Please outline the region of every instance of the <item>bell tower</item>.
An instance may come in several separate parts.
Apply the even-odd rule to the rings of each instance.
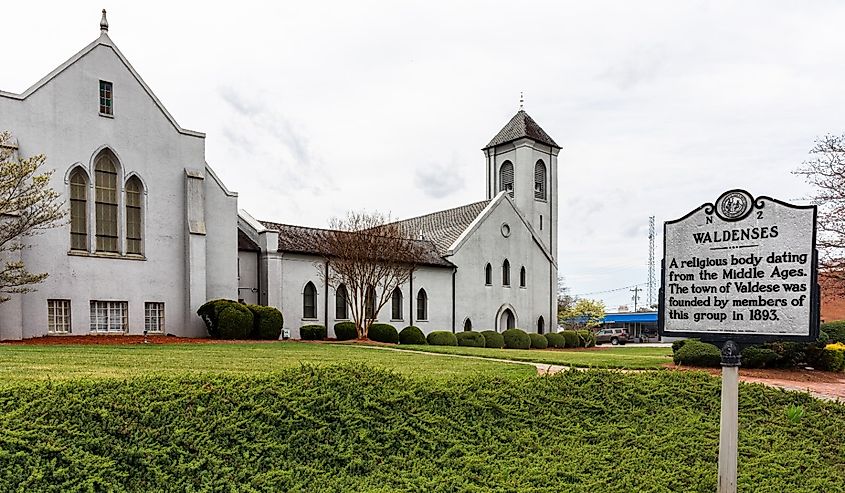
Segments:
[[[519,211],[542,240],[557,261],[558,179],[558,155],[561,147],[521,108],[483,149],[486,161],[487,191],[487,198],[491,199],[501,192],[507,192]]]

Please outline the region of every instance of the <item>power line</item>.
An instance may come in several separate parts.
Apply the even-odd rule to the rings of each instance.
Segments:
[[[649,283],[641,283],[608,290],[586,293],[582,293],[573,295],[573,297],[580,297],[601,294],[616,292],[626,290],[637,287],[645,286]]]

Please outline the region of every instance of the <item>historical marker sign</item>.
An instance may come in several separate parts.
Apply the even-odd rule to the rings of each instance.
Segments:
[[[731,190],[719,197],[715,204],[705,204],[682,218],[664,223],[664,254],[660,295],[659,326],[663,336],[695,337],[710,341],[761,342],[771,340],[811,340],[817,337],[819,320],[816,239],[816,207],[792,205],[769,197],[754,198],[744,190]]]

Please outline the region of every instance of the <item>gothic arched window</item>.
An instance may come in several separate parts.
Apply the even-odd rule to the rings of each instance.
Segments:
[[[509,260],[505,259],[502,266],[502,284],[505,286],[510,286],[510,265]]]
[[[426,321],[428,318],[428,306],[427,308],[428,300],[427,294],[424,289],[420,289],[417,296],[417,319],[421,321]]]
[[[70,174],[70,214],[71,236],[71,250],[88,251],[88,229],[87,206],[88,179],[85,173],[81,168],[77,168]]]
[[[375,295],[375,290],[373,286],[368,286],[365,293],[365,318],[371,320],[375,319],[376,304]]]
[[[520,268],[520,287],[524,288],[525,286],[526,288],[526,270],[524,266]]]
[[[485,284],[488,285],[492,285],[492,267],[490,263],[487,263],[486,267],[485,268]]]
[[[402,310],[403,304],[403,296],[400,288],[398,287],[394,289],[391,298],[391,320],[402,320],[403,318]]]
[[[303,292],[303,318],[308,319],[317,319],[317,293],[316,288],[313,283],[309,281],[306,285]]]
[[[540,200],[546,200],[547,197],[546,192],[546,166],[542,160],[538,160],[535,165],[534,176],[534,198]]]
[[[537,330],[538,334],[544,334],[545,330],[545,325],[543,316],[540,316],[537,323]]]
[[[142,216],[143,185],[138,177],[132,176],[126,183],[125,193],[126,197],[126,253],[133,254],[142,254],[143,229]]]
[[[507,191],[511,197],[514,197],[514,169],[513,164],[509,161],[505,161],[502,165],[499,172],[500,186],[499,191]]]
[[[95,206],[96,228],[96,251],[119,252],[118,241],[118,191],[117,168],[110,153],[104,152],[97,158],[95,166]]]
[[[334,317],[339,320],[344,320],[348,319],[348,295],[346,286],[344,284],[340,284],[336,290],[335,308],[336,312]]]

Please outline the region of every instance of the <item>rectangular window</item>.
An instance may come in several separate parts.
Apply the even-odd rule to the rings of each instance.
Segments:
[[[113,84],[110,82],[99,80],[99,111],[101,115],[113,116]]]
[[[164,333],[164,302],[145,302],[145,330],[149,333]]]
[[[102,333],[126,333],[128,330],[128,302],[124,301],[100,301],[92,300],[90,303],[90,328],[91,332]]]
[[[71,305],[70,300],[47,299],[48,311],[48,333],[57,334],[65,334],[71,332]]]

